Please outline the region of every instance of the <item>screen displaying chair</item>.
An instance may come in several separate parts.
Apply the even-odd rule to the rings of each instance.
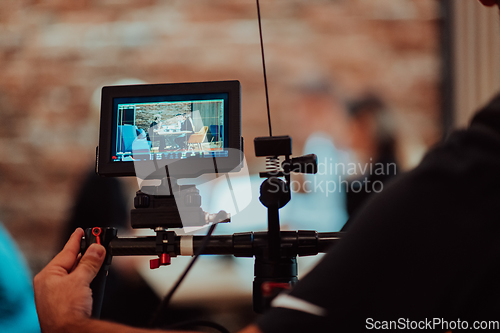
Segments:
[[[193,146],[194,147],[198,147],[198,150],[203,150],[203,148],[202,144],[205,140],[208,129],[208,126],[203,126],[199,131],[191,135],[188,142],[188,148],[194,150]]]

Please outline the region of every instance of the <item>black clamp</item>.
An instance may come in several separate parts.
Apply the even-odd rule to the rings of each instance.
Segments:
[[[171,257],[177,256],[175,252],[175,242],[176,236],[175,232],[171,231],[162,230],[158,230],[156,233],[156,252],[159,258],[150,260],[150,269],[154,269],[171,264]]]

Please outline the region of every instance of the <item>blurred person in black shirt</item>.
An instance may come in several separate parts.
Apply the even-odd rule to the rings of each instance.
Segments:
[[[187,148],[187,144],[192,133],[193,135],[194,131],[194,127],[191,115],[186,113],[185,112],[182,116],[180,131],[185,131],[189,133],[184,133],[175,139],[176,144],[177,144],[180,149],[184,149]]]
[[[395,147],[395,142],[392,118],[383,101],[378,97],[374,95],[367,95],[359,99],[347,103],[347,107],[349,118],[349,128],[351,136],[351,147],[356,153],[358,157],[358,162],[364,172],[353,179],[350,179],[346,189],[346,201],[347,211],[350,216],[358,209],[369,196],[382,190],[385,183],[397,174],[397,165]]]

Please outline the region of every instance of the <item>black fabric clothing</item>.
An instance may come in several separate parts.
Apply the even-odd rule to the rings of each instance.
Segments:
[[[346,207],[348,215],[351,216],[356,212],[371,195],[377,193],[372,189],[376,188],[374,184],[386,184],[391,179],[397,175],[397,164],[395,156],[393,152],[382,156],[373,163],[377,168],[383,168],[384,171],[380,174],[374,173],[367,175],[351,181],[347,184],[347,188],[344,188],[346,195]],[[346,223],[341,231],[346,231],[348,227],[349,223]]]
[[[160,150],[164,150],[166,145],[167,145],[167,142],[164,136],[159,134],[155,133],[155,130],[159,130],[160,128],[160,124],[155,121],[153,121],[149,126],[148,134],[149,136],[149,141],[151,141],[151,144],[154,145],[155,141],[159,141],[159,146]]]
[[[159,142],[159,146],[160,150],[161,150],[165,149],[166,145],[166,141],[165,137],[154,132],[154,130],[156,130],[160,129],[159,123],[158,123],[154,120],[150,125],[148,132],[149,138],[149,142],[150,140],[153,146],[156,140],[160,141]]]
[[[176,144],[181,148],[187,148],[187,141],[188,143],[190,137],[194,131],[193,127],[192,122],[189,118],[186,118],[181,124],[180,130],[183,131],[188,131],[192,133],[190,133],[184,134],[175,139]]]
[[[158,127],[160,126],[158,126],[159,124],[155,121],[153,121],[150,125],[149,129],[149,133],[147,134],[149,134],[151,139],[153,139],[155,135],[154,130],[160,129]]]
[[[500,320],[500,94],[491,104],[475,116],[469,129],[456,132],[429,152],[417,168],[393,180],[382,193],[373,195],[353,218],[348,234],[327,253],[319,265],[314,269],[291,291],[290,295],[327,309],[327,316],[318,316],[283,308],[273,308],[256,322],[264,333],[295,332],[354,332],[367,331],[367,317],[379,321],[397,320],[404,318],[414,321],[437,318],[453,321],[469,321],[470,326],[476,320]]]
[[[188,131],[192,132],[194,131],[192,123],[192,121],[188,118],[181,123],[181,131]]]

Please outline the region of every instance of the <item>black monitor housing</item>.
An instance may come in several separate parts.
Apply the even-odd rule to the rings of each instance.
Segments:
[[[151,169],[152,165],[159,171],[148,174],[148,179],[163,178],[165,174],[177,178],[194,178],[205,173],[238,171],[241,166],[243,158],[243,146],[241,132],[240,81],[217,81],[209,82],[107,86],[102,88],[101,121],[96,169],[98,174],[104,176],[135,176],[137,168]],[[199,145],[193,149],[193,144],[184,147],[174,146],[182,132],[181,123],[186,115],[191,118],[190,123],[194,124],[193,133],[203,132],[201,136],[205,135],[205,148]],[[156,130],[162,132],[163,142],[169,141],[172,146],[154,147],[151,128],[158,114],[166,125]]]

